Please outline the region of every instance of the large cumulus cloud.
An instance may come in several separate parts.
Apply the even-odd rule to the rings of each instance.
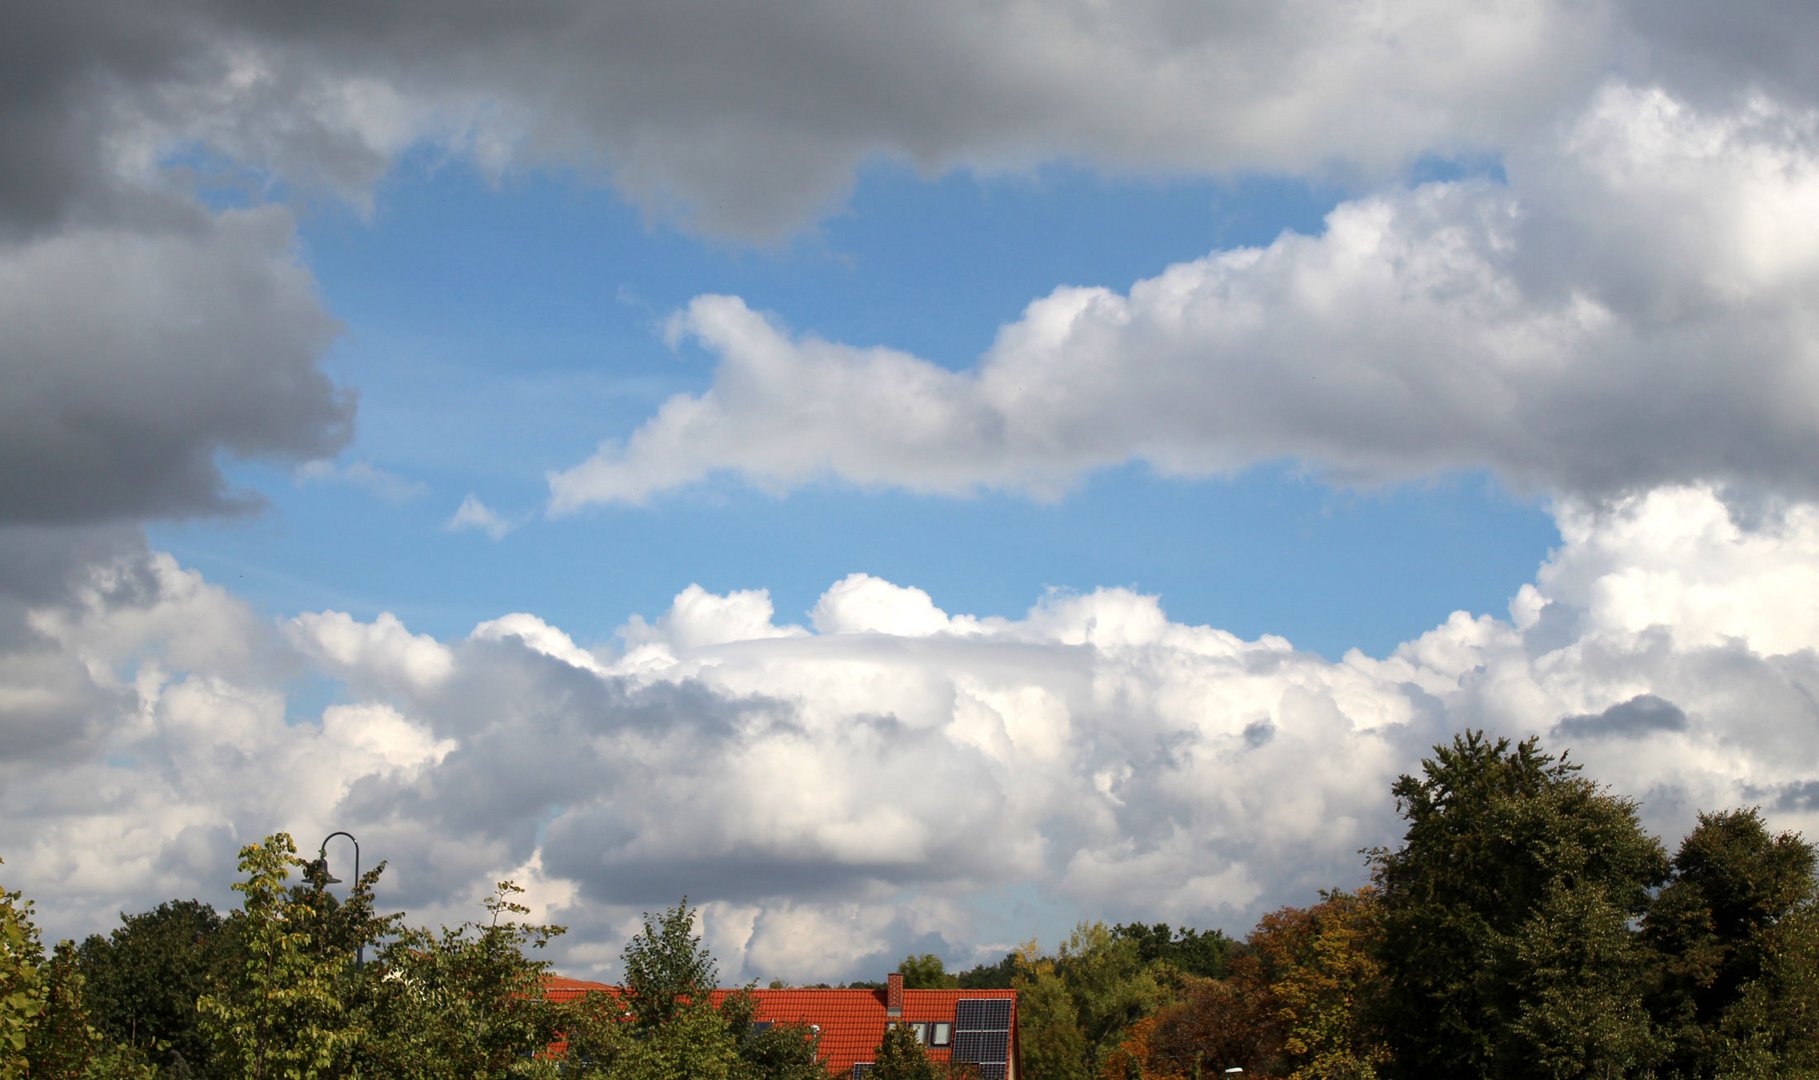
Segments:
[[[1115,589],[1045,595],[1019,619],[950,614],[920,590],[858,573],[831,585],[803,626],[778,619],[761,590],[719,596],[691,587],[667,613],[628,623],[618,644],[589,647],[529,613],[488,621],[463,639],[439,642],[387,617],[364,623],[333,612],[307,614],[263,635],[236,600],[163,559],[141,562],[139,585],[97,578],[83,600],[35,606],[32,623],[78,658],[117,702],[106,750],[69,751],[57,775],[12,769],[0,798],[8,822],[28,823],[32,842],[7,852],[63,921],[156,900],[207,871],[226,881],[230,843],[282,825],[307,837],[347,827],[390,865],[388,898],[422,917],[462,917],[476,884],[512,872],[529,879],[545,915],[575,924],[562,963],[605,973],[636,914],[687,894],[704,908],[728,977],[839,978],[871,971],[917,946],[964,960],[1019,933],[1058,934],[1073,914],[1244,928],[1262,911],[1365,876],[1359,849],[1397,837],[1390,781],[1462,726],[1543,739],[1642,804],[1648,824],[1672,839],[1703,809],[1760,802],[1779,826],[1813,830],[1819,625],[1795,603],[1819,568],[1819,519],[1807,504],[1763,505],[1744,523],[1712,489],[1686,486],[1602,504],[1560,504],[1563,542],[1501,617],[1463,612],[1387,656],[1324,660],[1274,636],[1254,640],[1170,620],[1158,598]],[[349,703],[294,716],[281,688],[298,663],[346,681]],[[99,797],[56,798],[74,778]],[[1011,909],[1032,921],[1007,930]]]
[[[1286,456],[1346,480],[1400,479],[1449,468],[1489,467],[1519,487],[1606,496],[1665,483],[1720,480],[1816,494],[1810,462],[1819,454],[1819,340],[1809,316],[1819,279],[1819,117],[1761,100],[1739,111],[1701,112],[1659,91],[1612,84],[1555,137],[1508,160],[1509,182],[1451,181],[1340,204],[1319,236],[1285,234],[1267,247],[1216,252],[1138,283],[1127,292],[1067,286],[1031,304],[970,371],[954,371],[900,352],[795,336],[733,297],[700,297],[673,321],[674,332],[699,342],[718,362],[707,391],[674,397],[630,436],[551,478],[554,508],[647,498],[725,472],[776,490],[827,479],[952,494],[992,488],[1054,496],[1090,470],[1137,458],[1168,474],[1206,475]]]

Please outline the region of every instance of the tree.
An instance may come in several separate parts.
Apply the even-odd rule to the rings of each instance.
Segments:
[[[959,978],[946,973],[943,962],[937,955],[930,953],[912,954],[899,963],[898,970],[903,976],[903,984],[906,989],[948,989],[960,987]]]
[[[24,1053],[33,1080],[151,1080],[156,1071],[140,1053],[112,1042],[90,1024],[84,1002],[83,982],[72,941],[60,941],[42,972],[45,991],[44,1007],[28,1037]]]
[[[1128,1028],[1121,1047],[1137,1061],[1140,1076],[1193,1078],[1220,1075],[1224,1067],[1242,1067],[1251,1075],[1281,1075],[1273,1070],[1281,1040],[1255,963],[1250,961],[1248,973],[1239,964],[1230,979],[1217,980],[1191,976],[1184,978],[1181,998]],[[1129,1071],[1115,1073],[1102,1066],[1116,1057],[1116,1053],[1104,1055],[1099,1075],[1110,1080],[1123,1080]]]
[[[1624,1075],[1643,1070],[1653,1049],[1641,1003],[1643,980],[1629,927],[1646,910],[1652,889],[1667,876],[1666,853],[1638,826],[1634,804],[1577,775],[1578,766],[1543,752],[1534,738],[1515,745],[1468,731],[1423,762],[1423,777],[1402,776],[1392,788],[1408,826],[1401,849],[1371,853],[1383,899],[1382,961],[1385,978],[1382,1020],[1392,1046],[1394,1075],[1502,1077]]]
[[[504,880],[485,903],[489,918],[435,931],[409,928],[384,945],[378,959],[384,977],[360,982],[354,1001],[362,1021],[353,1028],[358,1035],[343,1057],[357,1075],[437,1080],[513,1075],[522,1062],[547,1048],[560,1030],[560,1010],[545,1000],[542,987],[548,965],[526,956],[564,931],[561,927],[519,922],[529,909],[514,899],[524,890]]]
[[[1055,968],[1073,1001],[1087,1049],[1086,1068],[1089,1074],[1096,1073],[1099,1056],[1116,1044],[1119,1033],[1128,1025],[1155,1010],[1166,998],[1152,971],[1143,963],[1135,942],[1115,936],[1103,923],[1082,924],[1059,946]]]
[[[1789,1025],[1813,1007],[1809,980],[1787,970],[1787,959],[1811,950],[1811,907],[1815,899],[1815,849],[1795,834],[1772,836],[1755,808],[1701,816],[1673,859],[1671,879],[1653,903],[1643,927],[1659,968],[1650,1002],[1671,1044],[1668,1073],[1683,1076],[1713,1076],[1744,1047],[1780,1046],[1783,1053],[1795,1053],[1807,1038]]]
[[[637,1024],[643,1028],[659,1027],[675,1017],[685,1002],[704,998],[715,987],[716,965],[694,930],[695,915],[684,896],[677,906],[656,919],[648,912],[643,915],[643,930],[629,941],[622,954],[626,1001]]]
[[[1295,1080],[1374,1077],[1389,1058],[1382,1036],[1366,1014],[1366,1005],[1381,996],[1382,970],[1377,954],[1381,928],[1381,907],[1377,892],[1369,887],[1353,892],[1334,891],[1323,894],[1321,902],[1307,909],[1286,908],[1264,917],[1248,939],[1250,960],[1245,963],[1266,976],[1268,1006],[1275,1024],[1281,1058]]]
[[[76,951],[91,1022],[102,1032],[123,1045],[143,1050],[172,1071],[206,1062],[208,1051],[198,1027],[197,1002],[210,984],[223,984],[236,973],[244,958],[221,916],[209,905],[192,899],[169,901],[148,912],[121,916],[121,925],[106,936],[90,935]]]
[[[936,1066],[928,1057],[915,1033],[908,1025],[894,1024],[888,1026],[874,1056],[871,1080],[940,1080],[940,1073]]]
[[[1224,977],[1232,942],[1221,930],[1201,931],[1190,927],[1172,928],[1166,923],[1146,924],[1121,924],[1112,927],[1114,936],[1130,940],[1136,944],[1141,962],[1147,965],[1162,961],[1183,973],[1212,978]]]
[[[199,1002],[202,1030],[210,1045],[216,1070],[249,1080],[312,1080],[333,1075],[334,1061],[348,1038],[342,981],[349,963],[346,954],[328,951],[311,931],[324,923],[310,905],[285,889],[290,870],[304,867],[288,834],[278,833],[241,850],[239,866],[245,878],[232,887],[243,895],[242,907],[230,917],[244,947],[244,963],[238,977],[204,995]]]
[[[1008,989],[1013,988],[1017,971],[1017,952],[1007,952],[998,962],[991,964],[981,964],[958,974],[957,981],[959,987],[965,989]]]
[[[0,889],[0,1080],[16,1080],[27,1075],[25,1048],[32,1029],[45,1007],[46,990],[39,969],[42,954],[38,932],[30,917],[32,904],[18,892]]]
[[[1073,997],[1057,972],[1053,960],[1035,958],[1035,947],[1032,941],[1019,959],[1016,986],[1018,993],[1018,1024],[1024,1070],[1031,1076],[1051,1080],[1085,1080],[1095,1074],[1088,1068],[1089,1050]]]
[[[818,1033],[806,1025],[795,1023],[755,1023],[757,1000],[748,990],[726,995],[718,1010],[732,1041],[740,1063],[734,1073],[739,1080],[826,1080],[827,1070],[819,1058]]]

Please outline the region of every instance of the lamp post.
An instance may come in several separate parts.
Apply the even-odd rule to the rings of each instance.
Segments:
[[[358,840],[351,834],[344,831],[335,831],[324,838],[319,848],[319,857],[311,867],[311,871],[320,874],[319,880],[325,885],[339,883],[342,880],[329,875],[326,855],[326,846],[329,841],[338,836],[345,837],[352,843],[354,850],[354,888],[358,890],[360,879],[360,854]],[[364,940],[357,942],[357,966],[363,966],[364,948]]]

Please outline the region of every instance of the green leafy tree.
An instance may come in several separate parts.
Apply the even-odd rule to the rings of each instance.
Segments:
[[[1742,988],[1737,1001],[1725,1010],[1719,1023],[1718,1041],[1710,1058],[1710,1075],[1719,1080],[1744,1080],[1756,1077],[1819,1077],[1819,905],[1808,901],[1786,913],[1759,936],[1759,971]]]
[[[516,900],[523,888],[505,880],[484,903],[489,918],[439,930],[405,929],[383,945],[377,960],[383,974],[360,984],[357,1000],[362,1022],[354,1029],[360,1034],[343,1058],[358,1075],[416,1080],[459,1080],[513,1076],[556,1038],[561,1024],[560,1010],[544,999],[543,985],[548,965],[530,956],[563,931],[562,927],[521,922],[530,909]]]
[[[623,1042],[624,1049],[608,1075],[613,1080],[731,1080],[742,1068],[735,1040],[720,1014],[710,1006],[705,995],[675,1000],[663,1023]]]
[[[733,1042],[739,1062],[734,1074],[737,1080],[825,1080],[828,1071],[819,1058],[818,1033],[804,1025],[793,1023],[756,1024],[757,998],[747,990],[725,996],[718,1011]]]
[[[1563,881],[1550,886],[1515,936],[1513,964],[1519,1005],[1506,1036],[1508,1073],[1572,1080],[1576,1078],[1617,1078],[1643,1075],[1662,1054],[1644,1002],[1646,955],[1632,927],[1633,913],[1612,902],[1606,889]]]
[[[167,902],[148,912],[121,916],[121,925],[106,936],[91,935],[78,948],[77,961],[85,981],[84,990],[91,1022],[106,1035],[123,1045],[144,1051],[174,1076],[207,1063],[209,1050],[198,1028],[198,1000],[211,984],[221,984],[236,974],[243,960],[237,941],[212,906],[192,899]]]
[[[1009,989],[1014,986],[1017,969],[1017,952],[1010,952],[994,964],[981,964],[958,974],[957,981],[961,989]]]
[[[1671,1046],[1667,1072],[1673,1076],[1706,1077],[1717,1075],[1740,1058],[1754,1060],[1769,1046],[1784,1055],[1803,1055],[1811,1037],[1801,1031],[1802,1019],[1812,1010],[1811,981],[1789,966],[1789,959],[1811,951],[1815,856],[1814,848],[1794,833],[1772,836],[1756,808],[1702,816],[1673,858],[1671,881],[1660,891],[1645,920],[1644,933],[1657,958],[1658,973],[1651,1003]]]
[[[747,991],[727,995],[716,1010],[711,1003],[716,965],[694,931],[694,914],[685,900],[659,916],[645,915],[643,930],[628,942],[621,956],[626,979],[622,994],[592,994],[566,1007],[560,1022],[568,1048],[561,1075],[608,1080],[827,1080],[827,1067],[819,1060],[817,1035],[808,1028],[793,1024],[755,1024],[757,999]]]
[[[304,868],[290,836],[280,833],[241,850],[239,865],[244,878],[232,887],[242,895],[242,907],[229,918],[244,949],[244,964],[236,977],[200,998],[201,1025],[217,1072],[246,1080],[305,1080],[333,1076],[336,1059],[349,1038],[343,984],[352,959],[337,948],[332,952],[315,932],[325,924],[322,916],[285,886],[292,870]]]
[[[643,930],[629,941],[622,954],[625,999],[636,1023],[642,1028],[660,1027],[675,1017],[686,1002],[706,998],[715,985],[716,965],[694,930],[695,914],[684,897],[677,906],[654,918],[648,911],[643,917]]]
[[[1172,928],[1166,923],[1146,924],[1117,924],[1113,929],[1114,936],[1132,941],[1137,946],[1139,958],[1144,964],[1165,963],[1182,973],[1212,978],[1223,978],[1233,942],[1220,931],[1201,931],[1190,927]]]
[[[1160,1007],[1168,997],[1152,969],[1143,962],[1135,942],[1115,935],[1103,923],[1080,924],[1058,948],[1056,970],[1071,997],[1086,1046],[1085,1068],[1089,1075],[1097,1073],[1100,1056],[1116,1044],[1124,1028]]]
[[[940,1071],[929,1058],[912,1028],[902,1024],[888,1025],[882,1040],[874,1053],[871,1080],[940,1080]]]
[[[903,975],[905,989],[944,989],[959,988],[959,978],[947,973],[940,957],[930,952],[918,955],[912,954],[899,963],[898,971]]]
[[[25,1048],[32,1029],[45,1008],[46,990],[39,970],[42,956],[38,932],[31,919],[31,901],[24,899],[19,892],[0,889],[0,1080],[17,1080],[27,1075]]]
[[[1471,731],[1436,749],[1420,777],[1402,776],[1392,789],[1408,826],[1402,848],[1372,853],[1383,898],[1383,1023],[1394,1054],[1391,1075],[1501,1077],[1630,1075],[1643,1071],[1654,1052],[1640,1005],[1644,982],[1629,930],[1668,871],[1665,853],[1638,825],[1634,806],[1578,775],[1578,766],[1544,753],[1533,738],[1514,746]]]
[[[27,1039],[25,1054],[33,1080],[151,1080],[157,1071],[141,1054],[109,1039],[91,1025],[84,1001],[83,983],[73,942],[61,941],[43,970],[46,1003]]]
[[[1058,973],[1053,959],[1037,958],[1032,942],[1020,955],[1015,987],[1018,992],[1018,1025],[1024,1071],[1030,1076],[1050,1080],[1089,1080],[1095,1073],[1089,1068],[1090,1052],[1073,995]]]

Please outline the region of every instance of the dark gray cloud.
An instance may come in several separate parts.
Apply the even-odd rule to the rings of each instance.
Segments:
[[[1771,804],[1774,810],[1807,813],[1819,811],[1819,779],[1784,785],[1775,793]]]
[[[717,231],[773,236],[838,200],[859,164],[881,156],[930,168],[1011,168],[1080,157],[1118,169],[1397,169],[1428,151],[1495,145],[1502,135],[1542,120],[1601,73],[1602,21],[1575,5],[1547,0],[1437,19],[1425,11],[1390,9],[1367,21],[1339,1],[1293,10],[1234,2],[1188,5],[1159,0],[1110,7],[1067,0],[1032,9],[952,0],[933,5],[856,7],[831,0],[780,6],[646,0],[603,7],[574,0],[535,0],[510,6],[467,0],[288,6],[230,0],[176,0],[152,12],[131,4],[76,2],[20,13],[0,85],[0,129],[10,135],[7,171],[0,174],[0,214],[26,225],[110,209],[145,192],[124,181],[145,143],[195,142],[298,183],[358,194],[404,145],[422,136],[471,153],[487,168],[564,163],[606,176],[651,209]],[[1550,80],[1515,79],[1545,61]]]
[[[1643,694],[1612,706],[1595,715],[1578,715],[1562,718],[1553,728],[1555,736],[1567,738],[1592,737],[1640,738],[1658,732],[1678,732],[1687,730],[1688,722],[1685,712],[1671,702],[1651,694]]]
[[[81,228],[0,251],[0,381],[8,388],[0,403],[0,521],[67,524],[230,512],[246,507],[249,497],[227,490],[216,458],[223,453],[246,458],[304,459],[333,453],[350,437],[353,397],[332,385],[317,364],[337,328],[320,306],[310,275],[293,260],[290,217],[278,209],[227,214],[186,229],[149,232]]]

